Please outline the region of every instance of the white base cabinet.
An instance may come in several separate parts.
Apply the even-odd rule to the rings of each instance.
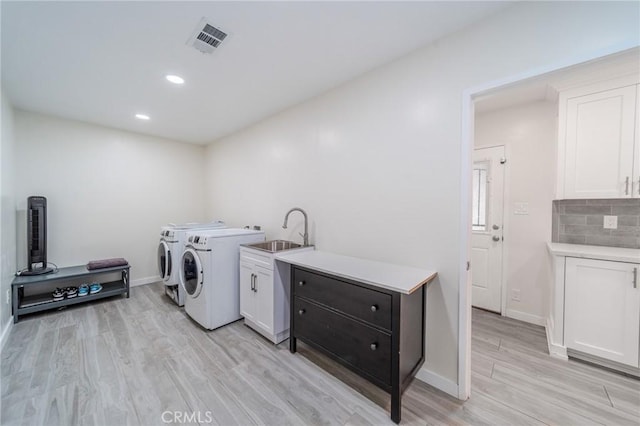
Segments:
[[[289,310],[290,265],[276,261],[275,254],[247,247],[240,247],[240,312],[244,319],[245,324],[276,344],[281,342],[289,337],[290,309]],[[313,246],[295,250],[313,250]]]
[[[634,367],[639,367],[640,319],[640,288],[638,288],[638,264],[566,257],[565,269],[565,347],[609,360]]]
[[[634,249],[555,243],[549,243],[548,248],[552,258],[555,280],[551,293],[551,307],[546,329],[550,356],[565,359],[569,356],[582,359],[640,377],[640,250]]]

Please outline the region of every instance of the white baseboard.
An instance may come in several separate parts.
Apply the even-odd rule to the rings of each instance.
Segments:
[[[427,370],[423,366],[417,373],[415,377],[420,380],[450,395],[456,398],[459,398],[459,391],[458,384],[431,371]]]
[[[13,326],[13,316],[11,316],[7,324],[2,331],[2,334],[0,338],[0,351],[2,351],[10,333]]]
[[[564,360],[568,360],[567,350],[564,346],[554,343],[552,338],[551,331],[551,326],[550,319],[547,319],[547,323],[545,328],[548,346],[548,350],[551,357]]]
[[[546,326],[546,319],[540,316],[535,315],[515,310],[511,309],[507,309],[505,316],[511,318],[533,324],[541,326]]]
[[[134,287],[149,284],[156,282],[162,281],[160,277],[161,276],[150,276],[152,277],[147,277],[135,279],[130,281],[130,287]]]

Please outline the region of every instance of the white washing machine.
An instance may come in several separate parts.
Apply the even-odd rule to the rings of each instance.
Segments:
[[[179,306],[184,306],[184,291],[180,288],[179,267],[180,256],[184,250],[186,238],[185,235],[188,230],[203,229],[221,229],[226,227],[223,221],[213,221],[208,223],[171,224],[161,227],[160,240],[157,252],[158,266],[159,274],[165,285],[165,293]]]
[[[188,315],[206,329],[212,330],[242,318],[240,314],[239,303],[239,245],[265,241],[265,235],[263,231],[230,228],[226,229],[201,231],[188,231],[186,246],[180,262],[180,283],[185,292],[185,310]]]

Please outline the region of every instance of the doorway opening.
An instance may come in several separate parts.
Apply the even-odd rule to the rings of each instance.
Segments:
[[[474,258],[473,238],[484,228],[485,235],[490,235],[494,224],[490,220],[483,224],[480,217],[480,209],[474,219],[474,208],[481,208],[481,202],[473,203],[473,174],[477,173],[477,189],[478,198],[488,193],[482,193],[482,183],[478,183],[483,177],[482,167],[473,167],[474,134],[475,110],[480,103],[489,100],[498,105],[502,102],[521,105],[532,101],[532,93],[543,96],[547,101],[557,95],[558,91],[592,83],[599,80],[615,78],[629,73],[628,63],[624,61],[639,50],[637,46],[627,45],[616,47],[552,66],[466,90],[463,95],[462,151],[461,217],[462,241],[460,285],[459,375],[459,399],[468,399],[471,389],[471,322],[474,291],[481,287],[477,278],[474,287],[473,275],[488,277],[491,271],[482,269],[482,265],[490,265],[489,252],[476,249]],[[528,200],[512,199],[507,187],[503,201],[505,206],[502,225],[496,223],[502,235],[495,235],[503,246],[510,236],[509,221],[516,216],[527,216],[532,210]],[[544,325],[548,307],[548,287],[537,292],[538,301],[542,307],[537,314],[516,318],[534,324]],[[521,289],[521,293],[503,290],[509,288],[509,277],[501,271],[501,304],[499,312],[505,315],[510,310],[505,308],[505,300],[530,296]],[[538,169],[550,171],[552,183],[551,198],[555,197],[557,151],[552,160],[537,165]],[[541,232],[547,240],[551,239],[551,202],[547,208],[549,228],[547,232]],[[503,250],[503,271],[510,260],[511,252]],[[546,244],[535,249],[545,254]],[[557,121],[554,140],[557,146]],[[512,155],[506,146],[507,154]],[[468,261],[473,265],[471,270]]]

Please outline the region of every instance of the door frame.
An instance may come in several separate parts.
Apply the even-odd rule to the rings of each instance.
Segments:
[[[462,400],[469,399],[471,387],[471,275],[468,265],[471,251],[471,183],[472,153],[474,146],[474,104],[475,98],[493,91],[520,83],[530,79],[573,66],[639,47],[637,40],[630,38],[604,48],[594,49],[547,65],[526,70],[517,74],[494,80],[489,81],[464,89],[462,93],[461,118],[460,181],[460,213],[459,222],[460,238],[458,294],[458,398]]]
[[[506,213],[506,207],[508,199],[507,195],[509,190],[509,166],[510,164],[508,160],[509,156],[509,147],[504,144],[498,144],[479,147],[473,146],[471,151],[472,157],[472,168],[473,166],[473,154],[476,149],[503,147],[504,156],[507,160],[504,165],[503,188],[502,219],[502,233],[503,241],[501,247],[502,252],[501,277],[501,284],[500,289],[501,293],[500,312],[500,316],[506,316],[507,292],[507,285],[506,281],[507,273],[508,251],[505,248],[504,240],[508,240],[509,225]],[[470,280],[472,276],[472,268],[470,271]],[[469,304],[472,305],[472,299]]]

